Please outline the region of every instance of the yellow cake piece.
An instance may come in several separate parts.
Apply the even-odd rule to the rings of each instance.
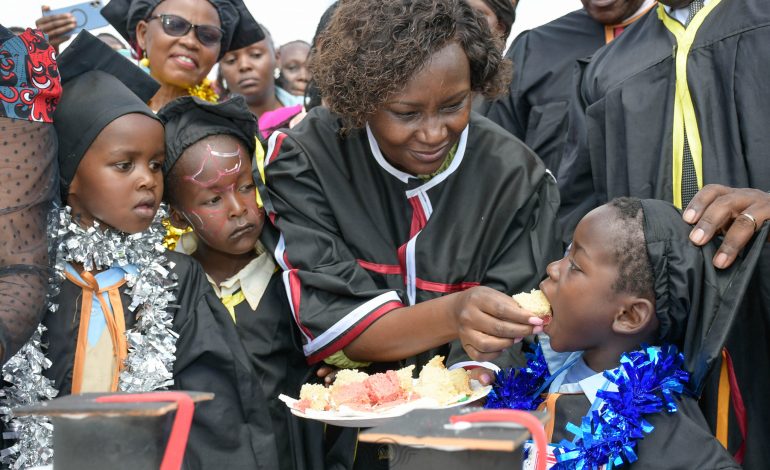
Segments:
[[[527,293],[520,293],[513,296],[513,298],[522,308],[531,312],[537,316],[540,317],[551,315],[551,306],[544,294],[540,290],[534,289]]]
[[[321,384],[305,384],[301,386],[300,395],[300,400],[307,399],[310,403],[309,408],[316,410],[327,410],[330,406],[329,400],[330,398],[330,390]]]

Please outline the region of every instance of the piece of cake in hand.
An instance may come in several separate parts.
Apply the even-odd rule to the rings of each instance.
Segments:
[[[550,321],[552,313],[550,304],[544,294],[540,290],[534,289],[527,293],[521,293],[513,295],[513,299],[524,309],[543,319],[546,324]]]

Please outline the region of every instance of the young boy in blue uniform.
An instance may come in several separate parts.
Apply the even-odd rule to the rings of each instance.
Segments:
[[[618,454],[635,469],[740,468],[711,433],[697,402],[712,364],[718,356],[744,294],[767,233],[760,234],[751,249],[729,270],[717,270],[711,263],[715,246],[697,247],[688,240],[691,227],[682,221],[680,213],[669,202],[621,198],[595,209],[580,221],[566,257],[547,266],[548,277],[539,285],[552,306],[552,320],[545,328],[542,355],[529,356],[528,367],[520,369],[515,378],[503,377],[488,403],[489,407],[508,407],[515,402],[505,395],[513,389],[512,384],[530,380],[533,385],[531,401],[518,401],[535,407],[541,400],[554,416],[551,442],[566,444],[566,451],[580,449],[590,438],[576,439],[568,422],[580,427],[590,421],[596,433],[601,416],[639,414],[638,424],[644,419],[654,428],[625,436],[623,441],[639,459],[635,461],[626,454]],[[660,396],[660,406],[651,408],[640,405],[643,393],[653,397],[668,385],[680,382],[683,388],[671,387],[672,397]],[[680,370],[665,365],[669,358],[676,365],[676,356],[665,345],[675,345],[684,355]],[[594,435],[594,444],[604,437]],[[644,348],[644,343],[661,346]]]

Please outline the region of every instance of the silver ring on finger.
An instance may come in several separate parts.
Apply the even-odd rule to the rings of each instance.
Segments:
[[[755,217],[748,213],[744,212],[739,215],[739,217],[744,217],[748,219],[753,225],[753,232],[757,232],[758,226],[757,221]]]

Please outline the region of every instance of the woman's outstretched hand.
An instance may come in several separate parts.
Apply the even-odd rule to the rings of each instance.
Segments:
[[[504,350],[520,341],[523,337],[542,332],[543,320],[522,308],[508,295],[487,287],[478,286],[457,294],[454,308],[458,334],[461,343],[466,352],[475,361],[487,361],[495,358]]]

